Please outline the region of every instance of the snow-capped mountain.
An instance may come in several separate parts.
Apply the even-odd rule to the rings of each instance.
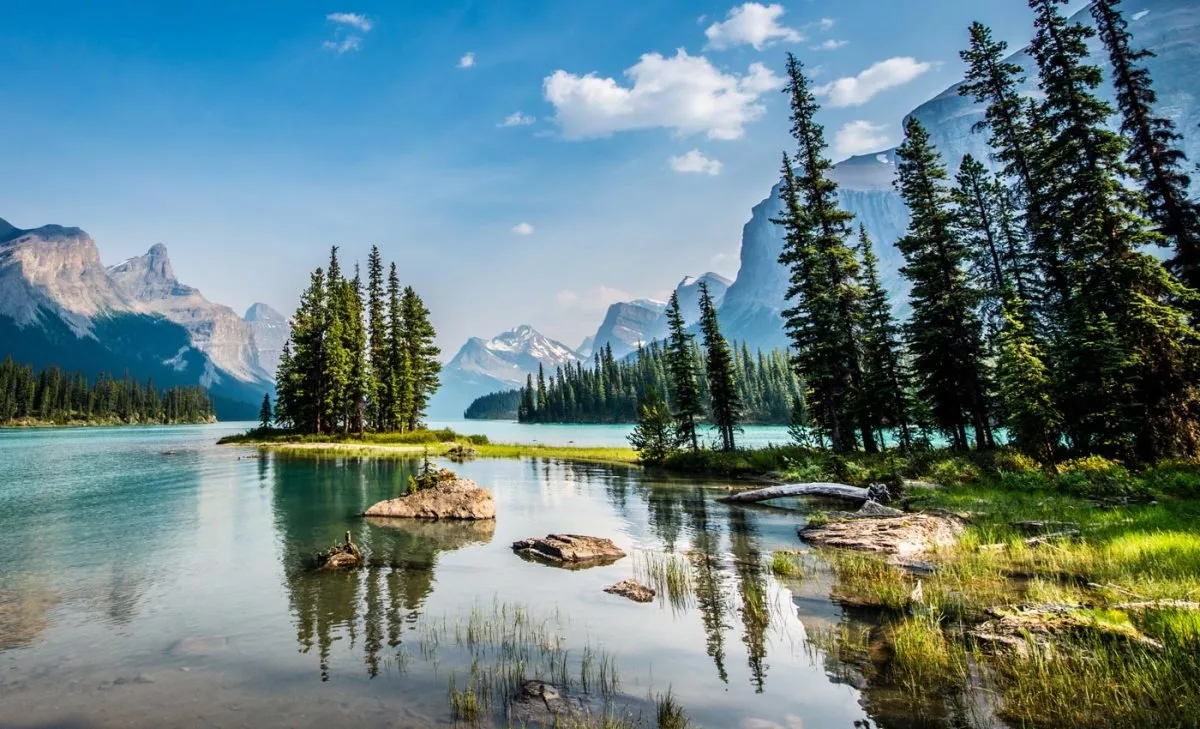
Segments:
[[[1200,63],[1200,5],[1192,0],[1142,0],[1136,8],[1130,6],[1129,26],[1135,46],[1150,48],[1157,56],[1146,60],[1159,98],[1158,111],[1174,119],[1184,137],[1183,148],[1193,162],[1200,160],[1200,77],[1193,71]],[[780,313],[786,305],[787,271],[777,262],[783,241],[781,229],[769,221],[781,211],[777,185],[766,199],[754,207],[750,220],[743,229],[740,269],[720,311],[723,332],[730,338],[766,348],[787,346]],[[853,157],[837,164],[833,172],[843,207],[855,215],[854,226],[864,224],[880,258],[884,282],[899,304],[907,295],[907,284],[898,272],[904,260],[894,244],[905,232],[909,218],[908,210],[892,186],[896,171],[895,148],[872,154]],[[984,107],[958,94],[959,83],[910,112],[926,126],[952,174],[966,153],[988,162],[990,152],[985,136],[971,130],[982,117]],[[1036,64],[1025,50],[1018,50],[1009,60],[1025,69],[1029,93],[1037,88]],[[1093,41],[1092,62],[1107,70],[1107,59],[1101,47]],[[1090,11],[1084,7],[1073,19],[1091,24]],[[1107,83],[1100,90],[1111,98]]]
[[[246,382],[266,382],[272,379],[271,374],[261,366],[252,326],[228,307],[208,301],[199,290],[181,283],[175,275],[166,246],[160,243],[150,248],[146,254],[134,257],[108,268],[108,274],[119,291],[145,311],[158,314],[182,326],[188,331],[193,345],[208,355],[219,368]]]
[[[529,326],[523,325],[487,340],[478,337],[468,340],[442,370],[442,383],[430,406],[430,412],[435,417],[459,417],[472,400],[482,395],[523,385],[528,375],[537,373],[539,366],[552,375],[557,367],[573,364],[581,359],[577,353],[566,345],[548,338]]]
[[[215,308],[196,292],[175,282],[164,249],[121,264],[113,274],[102,265],[96,242],[81,229],[52,225],[23,230],[0,219],[0,357],[8,356],[39,368],[52,365],[93,375],[128,373],[139,378],[152,378],[159,386],[199,384],[211,390],[221,418],[252,417],[269,386],[264,373],[239,368],[225,369],[217,360],[223,353],[218,337],[198,338],[192,330],[164,315],[163,301],[177,295],[199,297],[193,300]],[[258,356],[252,351],[246,356],[254,363]],[[208,332],[223,332],[215,324]],[[245,332],[252,350],[254,338]],[[175,289],[191,293],[176,295]]]
[[[592,352],[610,346],[615,357],[619,358],[636,351],[639,345],[645,345],[652,341],[664,339],[667,332],[666,303],[646,298],[627,302],[619,302],[610,306],[601,325],[592,339]],[[701,283],[706,284],[715,305],[721,307],[731,283],[727,278],[711,272],[707,272],[698,277],[688,276],[681,280],[675,289],[685,321],[690,326],[699,320],[699,291]]]

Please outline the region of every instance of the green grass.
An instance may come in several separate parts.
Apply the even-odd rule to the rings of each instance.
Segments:
[[[959,643],[948,638],[941,623],[941,615],[935,611],[925,611],[903,619],[892,627],[891,638],[892,654],[890,668],[893,674],[893,679],[912,694],[923,694],[951,689],[963,681],[966,674],[966,653]]]
[[[668,689],[667,694],[656,697],[656,716],[658,729],[689,729],[691,723],[679,702],[675,698],[672,691]]]
[[[777,550],[773,553],[769,565],[770,572],[777,577],[790,577],[794,578],[803,575],[804,569],[798,554],[794,552]]]

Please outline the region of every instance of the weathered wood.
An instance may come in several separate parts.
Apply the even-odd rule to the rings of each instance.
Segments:
[[[804,483],[800,484],[787,484],[732,494],[717,499],[726,503],[755,503],[773,499],[800,496],[818,496],[844,499],[853,501],[864,502],[868,500],[868,489],[837,483]]]

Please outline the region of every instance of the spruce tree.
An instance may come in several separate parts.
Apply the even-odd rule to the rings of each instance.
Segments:
[[[407,416],[412,406],[412,396],[410,368],[408,352],[404,345],[404,319],[401,300],[402,292],[395,262],[390,265],[388,284],[388,328],[387,347],[389,355],[388,370],[388,430],[402,430],[408,423]]]
[[[345,281],[341,276],[338,258],[338,247],[334,246],[331,250],[329,267],[326,273],[325,289],[328,303],[325,309],[323,367],[321,371],[322,386],[321,391],[320,410],[325,430],[331,432],[339,428],[345,431],[348,426],[346,407],[351,376],[351,356],[347,346],[348,333],[349,303]]]
[[[906,121],[906,139],[897,152],[899,158],[897,187],[913,215],[906,235],[896,244],[907,261],[901,272],[912,284],[910,300],[912,314],[905,331],[922,398],[929,404],[936,426],[948,435],[955,448],[966,449],[968,424],[974,428],[976,444],[981,447],[992,445],[991,431],[987,412],[980,326],[975,310],[979,296],[970,286],[964,268],[969,257],[965,244],[955,236],[945,168],[923,125],[913,116]]]
[[[441,351],[434,343],[436,332],[429,318],[430,312],[413,288],[405,287],[401,302],[402,318],[402,347],[407,368],[406,389],[410,396],[406,417],[407,430],[417,429],[425,413],[430,399],[441,383],[439,377],[441,365],[437,358]]]
[[[364,436],[367,417],[368,398],[374,393],[375,385],[367,355],[367,344],[368,338],[364,318],[364,304],[361,277],[356,263],[354,279],[344,283],[346,302],[346,347],[350,361],[350,377],[347,390],[347,410],[350,430],[358,434],[360,438]]]
[[[1136,168],[1145,191],[1148,216],[1175,249],[1172,267],[1181,280],[1193,290],[1200,290],[1200,206],[1188,196],[1190,180],[1184,168],[1187,158],[1178,145],[1182,139],[1172,120],[1155,114],[1157,99],[1148,70],[1140,63],[1155,56],[1150,50],[1131,48],[1131,36],[1120,8],[1120,0],[1094,0],[1090,8],[1100,39],[1107,50],[1112,69],[1111,76],[1122,121],[1121,130],[1128,141],[1127,161]]]
[[[264,431],[269,429],[273,420],[273,416],[272,407],[269,394],[264,394],[264,396],[259,415],[260,419],[260,429]]]
[[[697,422],[703,413],[701,397],[698,388],[695,363],[692,352],[694,336],[687,332],[676,292],[672,292],[667,307],[668,336],[666,344],[667,367],[670,375],[670,394],[677,423],[677,432],[681,442],[690,446],[693,452],[699,451]]]
[[[734,356],[731,347],[720,331],[717,312],[705,282],[699,285],[700,299],[700,324],[705,352],[706,372],[710,390],[712,419],[720,434],[723,451],[735,450],[735,433],[739,428],[742,406],[735,374]]]
[[[1062,211],[1054,220],[1077,303],[1069,308],[1063,333],[1051,355],[1057,394],[1068,438],[1078,450],[1149,461],[1168,456],[1194,454],[1197,446],[1197,335],[1175,302],[1190,302],[1193,295],[1142,249],[1163,240],[1140,214],[1141,196],[1126,185],[1125,140],[1106,126],[1113,109],[1095,95],[1102,78],[1099,69],[1088,63],[1091,28],[1067,21],[1059,12],[1060,0],[1031,0],[1037,30],[1031,50],[1038,64],[1048,162],[1057,171],[1050,188]]]
[[[290,336],[283,344],[276,374],[276,396],[275,421],[282,427],[288,429],[296,429],[298,424],[301,420],[295,417],[295,405],[299,395],[294,378],[294,371],[292,363],[291,342]]]
[[[651,388],[644,395],[638,406],[638,417],[636,426],[628,437],[631,447],[638,452],[640,461],[652,464],[660,463],[677,450],[683,441],[677,430],[677,420],[672,414],[669,407],[655,389]]]
[[[874,427],[881,430],[885,428],[891,429],[900,447],[907,451],[912,445],[908,379],[904,369],[899,328],[894,319],[890,302],[881,280],[877,258],[865,227],[860,225],[859,240],[861,278],[865,293],[862,332],[864,383],[862,391],[863,406],[869,413]]]
[[[1045,362],[1045,356],[1041,347],[1026,323],[1029,317],[1019,310],[1025,303],[1011,296],[1002,308],[1003,325],[999,333],[997,367],[997,388],[1003,420],[1011,444],[1045,463],[1053,463],[1061,433],[1062,417],[1053,401],[1051,380]]]
[[[367,270],[368,345],[370,356],[370,368],[373,378],[374,389],[370,395],[370,415],[371,427],[377,431],[388,430],[389,398],[391,382],[391,353],[388,344],[387,309],[385,300],[383,262],[378,246],[372,246],[368,259]]]
[[[327,384],[325,376],[325,342],[328,317],[324,273],[319,267],[312,273],[309,286],[301,295],[300,302],[292,321],[291,337],[292,353],[289,367],[280,369],[278,383],[287,394],[286,398],[288,418],[294,427],[300,431],[320,434],[324,431],[323,405],[327,398]]]
[[[867,452],[877,450],[868,414],[856,407],[862,383],[861,357],[856,332],[861,312],[862,291],[857,282],[857,260],[848,242],[852,217],[838,203],[836,183],[831,179],[832,161],[824,154],[827,147],[822,126],[814,121],[818,107],[800,63],[789,53],[787,63],[788,83],[784,91],[790,96],[792,134],[798,145],[795,162],[800,172],[791,171],[791,160],[785,155],[781,193],[784,204],[783,217],[776,221],[785,227],[785,245],[780,259],[791,273],[788,297],[793,306],[784,312],[785,327],[792,337],[800,368],[810,383],[812,404],[820,424],[828,431],[835,451],[851,451],[858,445],[854,430],[858,426]]]
[[[548,399],[545,374],[543,365],[539,362],[537,377],[537,390],[536,411],[539,422],[549,420],[549,414]]]

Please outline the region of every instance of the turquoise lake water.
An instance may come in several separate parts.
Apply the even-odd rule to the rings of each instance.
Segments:
[[[804,514],[790,508],[725,506],[714,501],[726,484],[659,477],[639,470],[539,460],[479,460],[452,467],[495,492],[496,522],[465,524],[369,521],[357,517],[370,503],[397,495],[415,463],[284,458],[214,443],[239,425],[0,431],[0,710],[0,727],[436,727],[453,725],[447,694],[451,681],[461,688],[475,671],[504,669],[478,636],[517,623],[536,626],[523,669],[527,676],[564,670],[576,690],[598,655],[614,665],[620,680],[613,698],[629,711],[645,710],[647,697],[671,690],[698,727],[768,729],[869,726],[971,726],[958,709],[917,714],[824,653],[811,639],[819,631],[873,620],[829,601],[830,577],[818,570],[798,580],[777,580],[764,568],[773,550],[802,548],[795,532]],[[555,531],[608,536],[631,555],[611,565],[573,572],[524,561],[511,551],[511,541]],[[675,603],[637,604],[603,592],[603,588],[635,574],[637,565],[673,556],[685,569],[692,588]],[[342,575],[309,571],[311,554],[341,539],[348,529],[369,554],[368,567]],[[608,443],[612,429],[543,427],[545,442]],[[498,705],[480,725],[506,725]]]

